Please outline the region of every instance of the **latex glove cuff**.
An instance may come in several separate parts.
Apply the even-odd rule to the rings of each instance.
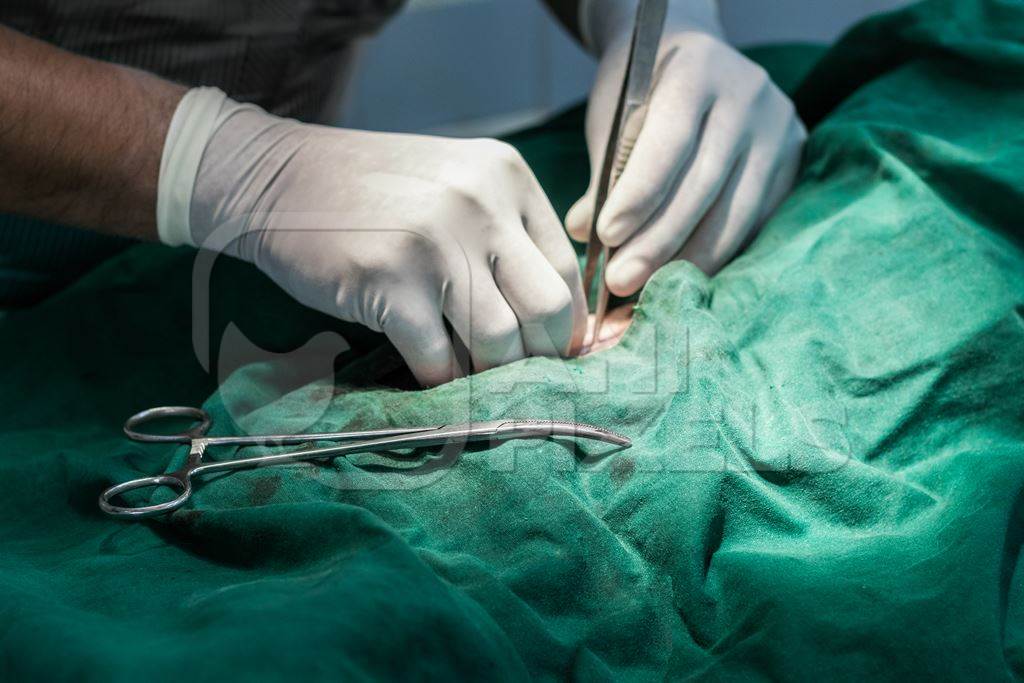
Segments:
[[[211,137],[222,121],[226,103],[236,104],[228,99],[225,93],[219,89],[210,87],[202,87],[189,90],[179,103],[172,118],[164,144],[159,173],[157,205],[157,225],[159,238],[165,245],[176,246],[185,244],[196,246],[190,223],[191,202],[196,179],[203,154]]]

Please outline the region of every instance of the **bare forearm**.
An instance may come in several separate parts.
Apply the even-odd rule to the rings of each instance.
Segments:
[[[17,213],[125,236],[155,238],[155,211],[160,160],[167,127],[185,88],[139,71],[80,57],[0,26],[0,212]]]

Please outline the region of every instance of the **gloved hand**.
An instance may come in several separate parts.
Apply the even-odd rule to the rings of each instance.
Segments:
[[[597,223],[598,235],[607,246],[620,247],[606,268],[606,281],[611,292],[624,297],[640,289],[658,268],[677,256],[691,261],[712,275],[736,255],[792,188],[806,134],[790,100],[770,81],[765,71],[725,43],[714,0],[672,0],[669,7],[646,118],[626,166],[607,199]],[[566,218],[568,232],[582,242],[589,236],[595,188],[626,67],[636,7],[636,0],[581,0],[580,21],[584,40],[600,57],[598,76],[589,101],[586,128],[591,167],[591,185],[582,199],[573,206]]]
[[[492,140],[464,140],[335,129],[277,118],[254,106],[237,104],[215,89],[195,89],[185,96],[172,121],[162,159],[158,203],[158,228],[164,243],[187,243],[233,255],[255,264],[302,304],[345,320],[361,323],[388,336],[422,384],[435,385],[452,379],[458,372],[445,318],[469,350],[474,368],[479,371],[531,355],[567,353],[580,345],[585,328],[586,307],[576,257],[557,217],[533,174],[512,146]]]

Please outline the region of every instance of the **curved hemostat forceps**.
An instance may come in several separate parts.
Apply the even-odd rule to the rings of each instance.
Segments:
[[[185,464],[174,472],[132,480],[110,487],[100,495],[99,504],[104,513],[123,518],[139,518],[167,513],[180,507],[192,496],[192,478],[204,474],[333,458],[348,454],[445,445],[450,443],[487,442],[558,437],[590,439],[625,447],[632,445],[628,438],[595,426],[569,422],[509,419],[452,425],[290,435],[264,435],[207,437],[212,420],[207,412],[199,408],[166,406],[148,409],[134,415],[125,422],[124,431],[129,438],[137,442],[189,444],[190,451]],[[203,462],[207,448],[218,446],[280,446],[304,444],[317,441],[345,442],[337,445],[245,458]],[[119,506],[112,502],[117,496],[133,490],[160,486],[168,487],[181,491],[177,497],[167,502],[143,506]],[[139,424],[160,418],[187,418],[198,422],[192,429],[176,434],[152,434],[136,431]]]

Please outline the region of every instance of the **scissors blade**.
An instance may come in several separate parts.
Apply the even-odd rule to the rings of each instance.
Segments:
[[[596,230],[597,220],[613,185],[618,179],[631,153],[646,113],[646,107],[653,81],[658,49],[667,11],[667,0],[639,0],[626,73],[606,147],[598,186],[595,195],[595,203],[587,248],[583,282],[590,306],[595,312],[593,334],[596,339],[606,313],[609,295],[605,279],[605,270],[613,251],[601,243]]]

